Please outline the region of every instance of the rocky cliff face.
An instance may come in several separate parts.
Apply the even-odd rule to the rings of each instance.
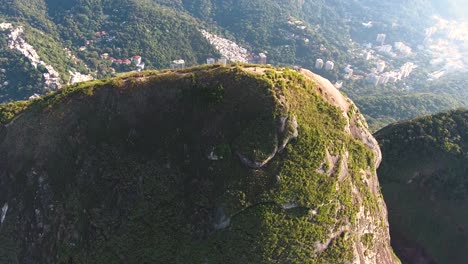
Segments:
[[[374,157],[372,169],[368,169],[365,171],[360,171],[361,179],[370,190],[375,199],[374,207],[370,210],[364,205],[360,205],[357,217],[357,225],[353,231],[361,235],[361,243],[357,243],[354,248],[354,263],[398,263],[392,250],[389,243],[390,239],[388,229],[389,227],[387,215],[387,209],[380,190],[378,178],[374,168],[379,168],[382,158],[382,154],[377,141],[369,131],[364,118],[352,101],[344,96],[326,79],[307,70],[302,70],[303,74],[315,81],[318,86],[319,92],[327,101],[341,110],[346,121],[345,132],[352,135],[356,139],[360,141],[369,149],[373,152]],[[340,176],[343,177],[351,173],[345,161],[349,160],[349,153],[345,152],[341,157],[332,157],[327,153],[327,161],[331,163],[341,159],[343,171]],[[355,184],[352,188],[354,194],[363,204],[365,199],[366,194],[359,191],[359,186]],[[370,236],[375,237],[372,241],[374,252],[368,251],[368,240]]]
[[[342,95],[327,81],[309,72],[298,73],[287,69],[246,67],[226,67],[211,66],[180,71],[150,72],[74,86],[21,107],[26,109],[14,119],[15,105],[0,108],[1,120],[5,120],[0,129],[0,203],[2,207],[0,234],[0,263],[135,263],[140,262],[163,263],[399,263],[390,246],[386,208],[381,195],[375,170],[381,157],[379,148],[354,104]]]

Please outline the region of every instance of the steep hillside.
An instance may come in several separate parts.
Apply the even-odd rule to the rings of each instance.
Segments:
[[[380,161],[380,150],[355,106],[324,79],[306,71],[301,74],[287,69],[231,66],[227,67],[212,66],[176,71],[147,72],[72,86],[55,93],[28,103],[12,103],[0,107],[0,202],[2,209],[0,232],[0,263],[315,263],[399,263],[390,246],[386,208],[382,198],[375,170]]]
[[[71,1],[37,0],[11,0],[9,4],[0,7],[0,23],[11,24],[11,28],[0,27],[0,69],[6,70],[5,74],[0,73],[0,83],[8,82],[8,86],[0,90],[0,102],[26,99],[35,93],[43,94],[56,88],[45,84],[47,80],[43,73],[47,73],[46,65],[53,67],[58,78],[57,85],[61,86],[70,83],[79,82],[81,78],[73,78],[76,72],[87,74],[91,73],[93,77],[101,78],[110,76],[116,72],[124,72],[138,69],[135,64],[113,63],[110,59],[126,61],[134,56],[142,56],[142,68],[167,68],[173,60],[182,58],[190,65],[201,63],[208,57],[216,56],[218,52],[208,42],[198,30],[203,26],[188,14],[172,8],[160,5],[152,1],[114,1],[98,0],[94,1],[82,0]],[[37,54],[36,59],[45,62],[37,67],[31,67],[31,52]],[[20,27],[22,32],[16,43],[10,36]],[[29,46],[26,50],[23,43]]]
[[[394,123],[400,120],[412,119],[418,117],[455,109],[459,107],[468,106],[466,102],[457,99],[447,94],[440,94],[428,92],[406,92],[397,94],[390,92],[383,93],[363,95],[359,93],[354,93],[349,95],[364,114],[371,130],[375,132],[388,124]]]
[[[335,82],[344,80],[343,91],[365,112],[372,129],[379,128],[392,121],[446,110],[465,105],[468,97],[464,91],[466,77],[442,78],[441,83],[427,82],[428,74],[438,70],[428,66],[437,61],[423,53],[428,47],[418,50],[416,57],[409,57],[418,67],[406,84],[394,83],[383,89],[370,84],[366,80],[375,62],[364,59],[368,43],[375,44],[377,34],[386,33],[386,44],[405,42],[415,50],[426,38],[426,28],[434,26],[433,15],[442,12],[447,16],[462,12],[460,0],[443,1],[435,0],[395,1],[360,0],[353,1],[295,0],[51,0],[4,0],[5,4],[0,6],[0,23],[11,23],[15,29],[23,26],[24,33],[15,46],[21,46],[23,41],[35,49],[37,59],[45,63],[34,68],[26,57],[30,50],[20,51],[9,46],[9,30],[0,30],[0,71],[0,98],[0,103],[27,99],[35,94],[44,94],[64,85],[94,78],[109,78],[117,73],[149,69],[168,68],[174,60],[183,59],[188,66],[203,64],[207,58],[219,58],[224,53],[216,48],[222,46],[232,54],[232,46],[212,44],[201,34],[202,30],[236,43],[246,50],[242,62],[260,52],[267,54],[267,62],[273,65],[298,65],[305,68],[314,69],[315,59],[334,61],[334,70],[315,69],[317,73]],[[391,108],[394,102],[401,107],[396,111],[380,111],[381,99],[387,94],[394,96],[384,108]],[[356,76],[348,80],[343,71],[347,65],[352,65]],[[402,61],[397,61],[385,69],[398,69]],[[417,101],[420,107],[414,107],[407,101]],[[419,97],[420,93],[429,93],[422,101]],[[455,79],[458,84],[449,84],[449,78]],[[462,97],[455,87],[462,87]],[[141,60],[131,62],[135,56]],[[448,55],[443,57],[465,57]],[[49,81],[52,74],[54,80]]]
[[[389,126],[376,133],[376,137],[380,144],[383,154],[383,161],[378,171],[382,186],[385,199],[389,209],[389,217],[394,248],[404,262],[411,263],[466,263],[468,244],[468,234],[467,230],[468,214],[468,111],[461,110],[426,117]]]
[[[15,23],[35,29],[48,36],[47,46],[35,37],[31,37],[31,44],[37,48],[41,46],[48,51],[39,55],[48,57],[56,67],[65,67],[67,60],[62,48],[67,48],[86,63],[92,70],[103,76],[111,72],[110,65],[101,59],[100,55],[106,53],[115,58],[125,58],[135,55],[143,55],[146,66],[158,68],[168,66],[172,60],[182,58],[186,60],[188,64],[201,63],[209,56],[213,56],[217,54],[197,30],[203,28],[235,40],[247,47],[253,52],[267,51],[271,64],[298,64],[311,68],[314,62],[313,58],[318,56],[342,63],[349,63],[350,56],[347,52],[351,47],[350,37],[355,23],[360,24],[364,13],[370,19],[385,17],[385,21],[395,20],[397,8],[392,5],[374,8],[376,1],[363,0],[352,4],[342,1],[330,3],[323,1],[270,1],[262,0],[242,1],[197,0],[193,1],[141,0],[124,1],[120,0],[74,0],[68,1],[46,0],[8,0],[7,4],[0,7],[0,21]],[[417,7],[429,5],[423,2],[408,7],[408,11],[400,15],[404,26],[410,22]],[[301,24],[290,25],[290,21],[300,21]],[[101,36],[94,33],[103,31],[107,34]],[[393,10],[382,15],[382,9]],[[63,75],[67,75],[69,70],[59,71]],[[416,30],[405,27],[403,31]],[[337,71],[329,74],[336,77]],[[88,49],[80,50],[84,46]]]

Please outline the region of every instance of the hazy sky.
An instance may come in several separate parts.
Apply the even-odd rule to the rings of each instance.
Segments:
[[[468,19],[468,0],[438,0],[436,1],[442,12],[446,10],[459,18]]]

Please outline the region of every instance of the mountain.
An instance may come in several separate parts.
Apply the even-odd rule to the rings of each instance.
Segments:
[[[70,79],[70,72],[91,73],[94,77],[102,78],[111,76],[114,71],[123,72],[137,69],[135,67],[109,62],[110,57],[124,60],[136,55],[141,56],[146,68],[168,68],[173,60],[184,59],[187,65],[203,64],[210,57],[219,57],[219,53],[203,36],[200,30],[205,29],[237,41],[254,52],[269,51],[269,62],[294,64],[296,56],[295,40],[289,38],[288,12],[283,10],[287,5],[274,1],[197,1],[135,0],[131,1],[87,0],[60,1],[52,0],[9,0],[8,4],[0,7],[0,22],[12,23],[14,27],[24,26],[24,40],[35,48],[40,58],[53,67],[60,74],[61,84],[67,84]],[[9,82],[9,89],[3,89],[2,101],[26,99],[34,93],[46,93],[49,89],[37,81],[43,71],[39,70],[16,68],[13,63],[24,56],[7,59],[6,54],[0,68],[7,69],[10,74],[0,80]],[[18,53],[8,48],[7,42],[9,31],[3,33],[5,42],[1,47],[8,53]],[[306,55],[310,56],[312,51],[303,47],[302,57],[306,62]],[[10,76],[23,76],[21,83]],[[25,72],[34,72],[35,76],[29,77]],[[42,40],[42,36],[47,36],[47,41]],[[319,42],[325,44],[323,38]]]
[[[389,211],[389,217],[393,245],[399,257],[406,263],[464,263],[467,257],[468,241],[467,237],[468,207],[468,110],[458,110],[403,122],[388,126],[375,134],[383,152],[383,160],[378,172],[382,185],[382,189]]]
[[[236,43],[245,49],[240,62],[246,62],[254,56],[264,52],[267,56],[267,63],[278,66],[298,66],[310,69],[336,83],[342,82],[343,90],[365,114],[373,132],[394,121],[467,106],[468,96],[465,92],[467,64],[465,60],[467,47],[463,43],[467,41],[453,33],[462,27],[436,28],[433,39],[426,33],[435,27],[434,15],[441,15],[448,19],[444,25],[450,25],[452,19],[459,19],[465,5],[458,0],[444,1],[435,0],[395,1],[357,0],[353,1],[293,0],[129,0],[5,0],[7,4],[0,6],[0,23],[11,23],[12,29],[0,29],[0,102],[23,100],[57,90],[61,86],[91,79],[109,78],[119,73],[147,69],[169,68],[174,60],[184,60],[187,66],[204,64],[207,59],[235,54],[230,44],[222,44],[209,40],[203,35],[203,31]],[[374,85],[369,82],[374,73],[375,63],[386,61],[385,71],[377,75],[396,73],[406,63],[413,63],[415,67],[410,76],[384,85]],[[380,52],[378,48],[381,44],[391,45],[395,51],[395,43],[402,43],[413,51],[406,55]],[[334,62],[333,70],[315,69],[315,59]],[[12,49],[10,34],[21,27],[22,32]],[[44,61],[35,66],[30,64],[30,52],[37,53],[36,61]],[[376,42],[376,34],[386,34],[384,43]],[[346,76],[348,64],[354,71],[354,76]],[[434,75],[444,75],[439,81],[428,81]],[[25,43],[31,47],[22,52],[17,48]],[[440,43],[450,43],[449,47],[438,47]],[[395,105],[400,106],[394,111],[390,111]],[[365,58],[370,51],[372,59]]]
[[[459,107],[466,106],[466,104],[462,103],[448,95],[444,94],[436,94],[433,92],[408,92],[396,94],[388,92],[369,95],[356,95],[354,102],[359,105],[359,109],[363,112],[367,122],[368,122],[371,129],[375,130],[392,123],[417,117],[445,111]]]
[[[89,1],[85,0],[69,1],[37,0],[33,1],[13,0],[8,4],[0,7],[0,21],[12,24],[12,29],[0,30],[0,38],[4,42],[0,47],[0,68],[6,69],[6,76],[0,76],[0,81],[9,81],[8,88],[0,90],[0,101],[5,101],[26,99],[34,93],[43,94],[62,85],[75,82],[71,79],[72,73],[92,74],[96,78],[109,76],[115,71],[128,71],[136,69],[134,65],[116,64],[109,61],[110,56],[123,60],[142,55],[146,67],[168,67],[172,60],[183,58],[190,64],[200,63],[210,56],[218,54],[199,31],[200,24],[187,14],[149,1]],[[48,65],[53,68],[53,75],[58,75],[57,85],[52,86],[45,84],[47,80],[43,73],[48,73],[43,67],[17,66],[18,62],[26,61],[31,51],[37,54],[37,61],[44,60],[43,66]],[[23,32],[13,47],[11,33],[21,27]],[[31,46],[25,53],[18,52],[24,43]],[[10,76],[23,76],[20,80]]]
[[[399,263],[390,246],[386,209],[375,171],[381,159],[378,144],[367,129],[364,119],[352,102],[340,93],[325,79],[305,70],[300,73],[287,69],[256,66],[221,66],[216,65],[179,70],[154,71],[128,74],[117,78],[84,83],[68,87],[39,99],[2,105],[0,109],[0,203],[2,207],[0,234],[0,263],[335,263]]]

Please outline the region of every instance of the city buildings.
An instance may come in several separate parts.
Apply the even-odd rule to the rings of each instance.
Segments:
[[[137,71],[141,71],[145,69],[145,63],[141,62],[143,63],[138,64],[137,67]]]
[[[234,42],[230,40],[226,39],[210,33],[202,29],[201,32],[206,39],[218,50],[220,54],[228,60],[232,62],[237,62],[246,63],[248,62],[247,58],[249,54],[248,50],[240,46]]]
[[[218,58],[218,63],[224,66],[228,65],[227,64],[227,59],[223,57],[219,59]]]
[[[386,39],[386,34],[378,34],[376,39],[376,43],[377,42],[381,45],[383,45]]]
[[[213,58],[209,58],[205,61],[207,61],[207,64],[215,64],[216,62],[217,61]]]
[[[384,73],[386,74],[382,74],[379,79],[379,84],[382,84],[383,85],[388,83],[390,78],[390,74],[388,73]]]
[[[395,42],[394,45],[395,50],[396,50],[403,54],[404,55],[410,55],[412,51],[412,49],[408,46],[401,42]]]
[[[266,54],[262,53],[259,53],[259,58],[258,63],[261,64],[267,64],[267,58]]]
[[[29,100],[39,99],[40,97],[40,95],[36,93],[33,94],[33,95],[29,97]]]
[[[379,85],[384,85],[388,83],[395,83],[398,81],[408,77],[412,70],[413,70],[415,66],[414,64],[409,62],[410,63],[406,63],[397,71],[391,71],[383,73],[379,75],[377,72],[369,74],[367,77],[367,82],[372,84],[376,86]]]
[[[171,69],[181,69],[185,68],[185,61],[181,59],[177,60],[174,60],[170,66],[171,66]]]
[[[12,29],[13,27],[11,23],[0,23],[0,29],[3,30]]]
[[[385,70],[386,65],[385,61],[379,61],[377,64],[377,71],[381,73],[382,72]]]
[[[407,78],[416,66],[412,62],[408,62],[404,64],[400,69],[401,74],[401,78]]]
[[[325,70],[330,71],[334,69],[334,62],[330,61],[327,61],[325,65]]]
[[[315,63],[315,68],[318,69],[322,69],[324,64],[323,60],[321,59],[317,59]]]
[[[337,81],[338,82],[335,82],[334,86],[336,86],[334,87],[338,89],[342,88],[343,84],[343,81]]]
[[[383,53],[390,54],[392,50],[392,46],[390,45],[383,45],[381,46],[380,46],[376,48],[378,52]]]
[[[132,58],[132,62],[136,65],[142,64],[141,63],[142,60],[141,56],[135,55],[137,56],[133,56]]]
[[[61,89],[61,79],[58,72],[53,68],[53,66],[45,63],[38,54],[34,47],[28,43],[24,37],[24,30],[23,26],[13,27],[6,23],[2,23],[2,30],[10,30],[7,39],[8,47],[19,52],[26,57],[34,68],[38,68],[38,65],[42,65],[46,70],[43,74],[44,79],[44,83],[46,87],[52,90]]]

